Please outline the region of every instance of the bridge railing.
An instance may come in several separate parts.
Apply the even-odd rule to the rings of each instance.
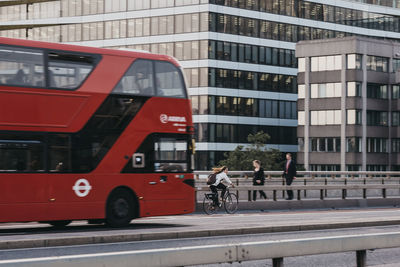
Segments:
[[[344,199],[349,198],[361,198],[365,199],[371,197],[398,197],[400,194],[400,172],[318,172],[308,172],[302,171],[297,173],[297,177],[293,182],[291,186],[287,186],[282,176],[282,172],[276,171],[265,172],[266,178],[264,186],[253,186],[252,179],[252,171],[230,171],[229,175],[232,181],[236,186],[235,190],[242,200],[246,200],[246,193],[242,193],[247,191],[247,200],[251,201],[251,190],[263,190],[272,194],[272,199],[275,201],[279,199],[281,194],[282,198],[285,198],[285,190],[293,190],[296,194],[296,199],[299,200],[310,198],[318,198],[322,200],[326,198],[339,198]],[[203,171],[195,171],[197,196],[200,201],[202,198],[199,193],[203,191],[209,191],[209,187],[206,184],[206,177],[211,172]]]
[[[385,233],[308,238],[284,240],[252,242],[233,244],[212,245],[172,248],[166,248],[102,253],[34,258],[10,260],[0,260],[0,266],[15,267],[39,267],[62,266],[68,267],[81,266],[93,267],[96,266],[111,267],[140,266],[164,266],[181,266],[246,261],[272,259],[272,263],[273,267],[283,267],[283,261],[284,257],[288,257],[334,253],[348,252],[355,251],[357,266],[362,267],[367,266],[367,250],[391,248],[400,247],[400,232]]]

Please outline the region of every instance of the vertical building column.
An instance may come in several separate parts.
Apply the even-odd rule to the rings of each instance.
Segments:
[[[347,88],[346,77],[347,61],[346,54],[342,54],[341,81],[341,134],[340,138],[341,142],[340,159],[340,170],[342,171],[346,171],[346,117],[346,104]]]
[[[362,171],[366,171],[367,155],[367,65],[366,67],[367,59],[367,55],[363,53],[362,58],[362,75],[363,73],[362,82],[362,143],[362,149],[361,147],[362,153]]]
[[[310,107],[309,109],[310,101],[310,81],[309,79],[311,67],[310,69],[310,57],[305,57],[305,76],[304,81],[305,89],[304,110],[305,123],[304,126],[304,167],[306,171],[309,171],[309,156],[310,144],[309,136],[310,114]]]
[[[392,167],[392,144],[391,146],[392,140],[392,135],[391,131],[392,127],[392,88],[390,82],[387,84],[388,96],[388,141],[387,145],[388,159],[388,169],[386,170],[390,171],[392,170],[391,165]],[[389,58],[389,64],[388,68],[389,74],[393,73],[393,58]]]

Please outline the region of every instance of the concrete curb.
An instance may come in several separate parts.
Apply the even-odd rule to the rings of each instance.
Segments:
[[[270,200],[259,200],[255,202],[244,201],[240,200],[238,210],[260,210],[264,211],[273,210],[293,210],[316,209],[325,209],[348,208],[360,208],[383,207],[396,207],[400,205],[400,198],[370,198],[366,199],[354,198],[349,198],[347,199],[328,199],[322,200],[318,199],[294,200],[286,201],[288,200],[280,200],[276,201]],[[203,212],[203,206],[202,202],[197,202],[196,207],[196,212]]]
[[[50,238],[36,239],[18,240],[0,241],[0,249],[11,249],[30,248],[79,245],[122,242],[175,239],[182,238],[205,237],[217,236],[234,235],[254,234],[296,231],[318,230],[346,228],[396,225],[400,224],[400,220],[386,220],[384,221],[379,221],[332,223],[303,224],[280,226],[254,227],[231,229],[204,230],[196,231],[170,232],[135,234],[120,234],[100,236],[88,236],[84,237],[80,236]]]

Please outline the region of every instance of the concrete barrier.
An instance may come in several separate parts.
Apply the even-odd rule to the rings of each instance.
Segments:
[[[157,249],[91,254],[38,258],[11,260],[6,260],[0,261],[0,266],[15,267],[64,267],[83,266],[88,267],[101,266],[105,267],[164,266],[179,266],[244,261],[267,259],[273,259],[273,267],[283,266],[283,258],[288,257],[356,251],[357,259],[357,266],[363,267],[366,266],[366,250],[400,247],[400,232],[389,232],[391,233],[368,234],[341,236],[309,238],[285,240],[273,241],[249,242],[238,244],[197,246],[177,248]]]

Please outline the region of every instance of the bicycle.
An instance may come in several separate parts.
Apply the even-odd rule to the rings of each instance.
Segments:
[[[225,196],[223,196],[221,205],[222,204],[223,205],[225,210],[228,214],[232,214],[236,212],[238,208],[238,199],[236,195],[236,194],[229,192],[229,185],[226,190]],[[222,207],[215,204],[215,197],[216,197],[214,193],[205,193],[205,195],[203,201],[203,209],[206,214],[210,215],[216,213],[219,208]]]

